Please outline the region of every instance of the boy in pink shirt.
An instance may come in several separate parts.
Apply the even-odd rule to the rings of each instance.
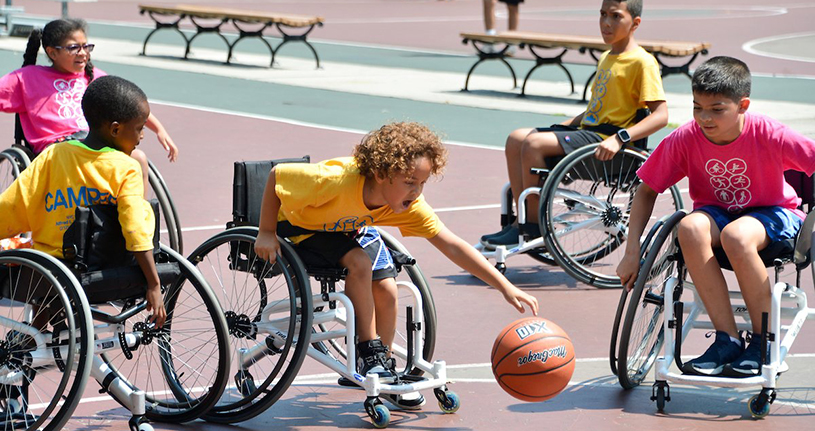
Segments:
[[[768,274],[758,253],[772,242],[795,238],[805,215],[797,208],[801,201],[791,186],[784,181],[784,170],[795,170],[811,175],[815,172],[815,142],[768,117],[748,113],[751,82],[749,69],[742,61],[728,57],[715,57],[702,64],[693,75],[694,120],[680,127],[665,138],[637,172],[643,183],[638,189],[631,210],[629,238],[640,238],[651,214],[656,195],[687,176],[694,211],[680,221],[677,232],[685,263],[716,331],[715,341],[703,355],[685,363],[682,371],[689,374],[718,375],[737,377],[757,375],[760,369],[761,345],[761,315],[770,310],[770,286]],[[738,332],[731,306],[726,282],[713,252],[717,246],[724,250],[734,270],[749,313],[752,326],[752,337],[748,347]],[[633,287],[639,268],[639,241],[629,241],[624,256],[616,270],[627,290]]]

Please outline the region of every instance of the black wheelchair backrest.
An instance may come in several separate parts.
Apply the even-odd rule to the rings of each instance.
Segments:
[[[234,163],[233,194],[233,222],[237,225],[259,226],[261,204],[265,186],[272,168],[283,163],[310,163],[310,157],[307,155],[300,158],[292,158],[261,161],[242,161]]]
[[[815,177],[811,177],[802,172],[790,170],[784,173],[786,182],[791,185],[798,195],[802,200],[802,210],[806,212],[812,211],[815,204]]]
[[[75,220],[68,228],[63,236],[63,255],[78,271],[95,271],[104,269],[137,265],[131,253],[126,250],[124,238],[118,216],[118,208],[114,205],[92,205],[87,207],[77,207],[75,213]],[[149,202],[155,216],[155,227],[153,238],[154,254],[159,251],[159,235],[160,217],[158,201],[154,199]]]

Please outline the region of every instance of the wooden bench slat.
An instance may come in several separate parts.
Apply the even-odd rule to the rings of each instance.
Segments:
[[[183,14],[200,18],[209,19],[221,19],[225,18],[248,22],[267,22],[278,23],[293,27],[303,27],[318,24],[324,22],[323,17],[317,17],[287,14],[269,13],[234,9],[224,8],[220,8],[192,5],[178,5],[174,7],[147,5],[138,5],[141,11],[151,12],[168,15],[178,15]]]
[[[600,37],[553,34],[530,32],[505,32],[495,35],[488,35],[484,33],[461,33],[462,38],[490,43],[526,44],[545,47],[574,49],[576,50],[583,49],[606,50],[610,49],[610,45],[605,44]],[[638,40],[637,43],[649,52],[662,54],[670,56],[686,56],[701,52],[710,48],[710,44],[678,41],[658,41]]]

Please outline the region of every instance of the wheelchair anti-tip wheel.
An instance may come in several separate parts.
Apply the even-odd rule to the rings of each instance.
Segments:
[[[640,181],[635,173],[647,158],[648,153],[628,147],[618,152],[612,160],[602,162],[593,157],[597,145],[590,145],[571,153],[558,163],[545,182],[541,194],[539,216],[539,221],[546,249],[561,268],[579,281],[600,288],[620,288],[621,284],[615,270],[625,248],[621,246],[627,238],[629,217],[632,201]],[[674,186],[658,196],[655,206],[655,213],[671,213],[684,207],[678,188]]]
[[[644,258],[633,289],[628,296],[627,307],[624,311],[619,343],[617,370],[620,385],[625,389],[630,389],[639,385],[653,366],[655,362],[664,340],[663,309],[665,295],[673,295],[673,291],[666,291],[666,286],[671,279],[684,278],[685,274],[678,274],[678,260],[681,256],[675,241],[674,228],[686,213],[678,211],[656,226],[657,232],[645,249]]]
[[[188,257],[216,290],[227,317],[232,367],[229,373],[232,383],[205,418],[211,422],[230,423],[248,420],[264,412],[282,396],[298,373],[307,351],[308,343],[300,340],[308,340],[311,329],[311,292],[304,266],[292,249],[285,241],[281,241],[281,249],[276,263],[271,265],[254,254],[254,245],[258,231],[257,227],[241,227],[227,230],[207,240]]]
[[[84,293],[76,279],[65,266],[54,258],[34,250],[11,250],[0,252],[0,289],[3,298],[0,302],[0,403],[0,425],[3,429],[62,430],[80,401],[90,374],[93,354],[93,330],[90,310]]]
[[[161,289],[168,318],[163,327],[157,328],[148,323],[149,313],[142,307],[124,322],[125,332],[136,335],[140,341],[137,348],[106,352],[101,356],[114,373],[132,387],[144,389],[146,397],[146,417],[152,420],[177,423],[190,421],[201,417],[215,405],[227,385],[229,376],[229,341],[227,325],[218,299],[193,265],[166,245],[162,245],[161,253],[157,257],[157,263],[170,262],[179,263],[180,275]],[[118,304],[111,304],[112,309],[118,314]]]

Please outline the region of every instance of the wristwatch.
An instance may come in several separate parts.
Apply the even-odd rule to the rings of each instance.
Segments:
[[[618,130],[616,134],[622,144],[627,144],[631,142],[631,137],[627,130],[624,128]]]

